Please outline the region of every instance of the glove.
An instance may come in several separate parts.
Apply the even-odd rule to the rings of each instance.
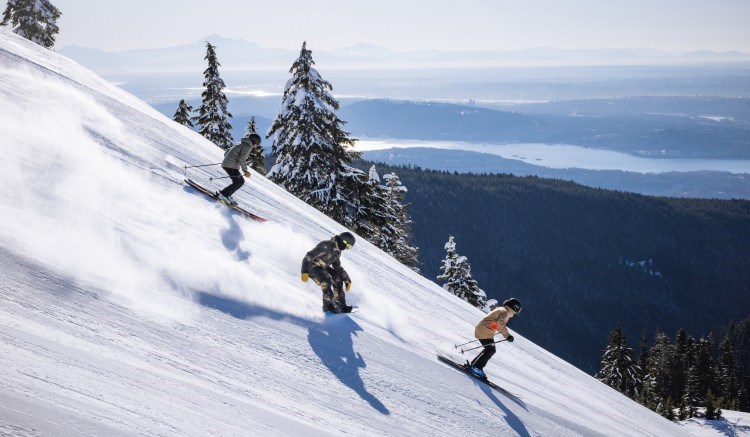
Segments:
[[[307,282],[309,277],[309,274],[307,273],[302,273],[301,275],[301,279],[303,282]]]
[[[511,335],[509,335],[506,339],[507,341],[512,343],[514,341],[514,337]]]
[[[251,177],[251,173],[249,171],[245,171],[244,174],[245,177],[249,178]]]
[[[351,282],[347,281],[346,283],[345,281],[345,287],[346,291],[349,291],[351,287]]]

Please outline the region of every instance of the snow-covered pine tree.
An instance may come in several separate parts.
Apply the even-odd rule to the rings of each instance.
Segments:
[[[286,84],[280,110],[268,131],[267,137],[273,136],[272,152],[277,161],[268,174],[270,179],[296,196],[345,226],[352,226],[357,209],[356,198],[365,188],[366,180],[363,172],[350,166],[353,159],[359,158],[359,153],[347,150],[355,141],[342,129],[343,123],[336,114],[339,104],[331,93],[332,85],[324,80],[313,66],[312,52],[303,44],[300,54],[290,69],[292,77]]]
[[[173,120],[178,123],[192,129],[194,127],[193,123],[191,119],[191,114],[194,108],[183,99],[181,99],[179,103],[178,108],[173,116]]]
[[[471,268],[469,263],[467,257],[458,255],[456,251],[456,246],[453,236],[449,236],[449,240],[444,247],[446,251],[446,257],[441,263],[440,271],[443,273],[437,277],[438,280],[445,281],[443,288],[448,291],[478,308],[487,311],[486,304],[487,300],[486,295],[479,287],[477,281],[472,278],[471,273]]]
[[[635,388],[640,384],[638,379],[639,371],[638,367],[633,360],[633,351],[627,344],[626,338],[622,332],[619,323],[618,323],[610,335],[609,343],[603,354],[600,371],[594,376],[598,379],[629,397],[633,397]]]
[[[682,401],[686,409],[686,413],[688,417],[695,417],[697,413],[697,408],[704,403],[703,402],[704,393],[701,393],[699,387],[699,382],[700,376],[697,372],[697,369],[695,365],[691,365],[687,373],[685,392],[683,396]]]
[[[695,340],[683,329],[679,329],[675,335],[674,348],[674,364],[672,370],[672,380],[671,395],[676,402],[679,400],[684,404],[684,397],[688,372],[691,362],[691,354]]]
[[[695,417],[698,407],[705,405],[707,393],[710,391],[710,386],[713,380],[712,355],[713,346],[710,338],[700,338],[693,346],[690,360],[690,364],[687,373],[685,391],[683,399],[686,404],[689,408],[689,413],[690,417]]]
[[[648,400],[646,405],[652,405],[657,406],[663,404],[667,398],[672,398],[671,392],[675,362],[674,347],[670,342],[669,338],[662,332],[656,332],[653,347],[651,348],[642,388],[645,392],[642,397]]]
[[[215,47],[206,41],[206,55],[204,59],[208,61],[208,66],[204,73],[205,79],[203,85],[205,89],[202,94],[202,103],[194,120],[199,127],[199,133],[222,149],[229,149],[234,143],[231,133],[232,126],[229,121],[232,117],[227,108],[228,104],[227,98],[222,91],[226,86],[220,76],[218,68],[220,64],[215,51]]]
[[[0,25],[11,25],[13,32],[37,44],[50,49],[54,46],[56,36],[59,31],[57,20],[61,17],[61,12],[47,0],[8,0]]]
[[[266,173],[265,166],[265,151],[261,144],[261,147],[253,148],[247,161],[248,165],[259,173],[264,174]],[[257,129],[255,120],[253,115],[248,123],[245,136],[252,134],[257,134]]]
[[[642,333],[640,345],[640,350],[637,363],[639,372],[638,377],[640,382],[636,388],[637,395],[635,399],[636,400],[643,405],[653,410],[655,406],[649,402],[649,398],[643,394],[647,394],[647,390],[643,390],[646,383],[646,374],[648,366],[648,362],[650,354],[648,344],[648,335],[645,329]]]
[[[393,213],[388,208],[385,198],[384,188],[380,184],[380,179],[374,165],[370,169],[367,182],[363,183],[357,178],[349,178],[345,180],[345,190],[354,194],[349,196],[350,212],[348,227],[378,247],[384,249],[390,222],[394,220]]]
[[[419,272],[418,263],[418,248],[410,244],[413,235],[411,229],[412,221],[406,204],[404,198],[407,188],[403,186],[398,176],[393,172],[382,177],[386,180],[386,201],[389,208],[392,212],[394,219],[388,224],[389,232],[386,236],[385,241],[385,247],[380,247],[385,251],[405,265],[409,267],[416,272]]]
[[[720,355],[716,370],[716,383],[717,389],[722,400],[721,407],[730,410],[736,409],[739,392],[739,381],[737,363],[732,344],[732,338],[734,334],[735,324],[731,323],[728,331],[720,345]]]

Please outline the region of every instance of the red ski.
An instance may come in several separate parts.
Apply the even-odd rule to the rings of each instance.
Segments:
[[[247,217],[251,219],[260,222],[264,222],[268,220],[252,213],[237,204],[227,204],[222,202],[228,207],[232,209],[241,213]],[[185,183],[215,200],[220,201],[215,191],[212,191],[202,186],[194,181],[190,179],[185,179]]]

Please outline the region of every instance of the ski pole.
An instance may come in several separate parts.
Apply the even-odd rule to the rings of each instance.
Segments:
[[[482,345],[475,347],[467,349],[461,349],[461,353],[467,352],[473,350],[487,346],[489,346],[489,344],[487,345]],[[501,339],[503,340],[496,341],[490,344],[496,344],[502,342],[507,341],[507,339]]]
[[[461,345],[462,346],[475,342],[480,340],[477,339],[475,339],[468,341],[468,342],[456,345],[454,345],[454,348],[458,349]],[[495,334],[496,336],[499,332]]]
[[[468,341],[468,342],[456,345],[454,345],[454,348],[458,349],[461,345],[462,346],[478,341],[477,339],[472,339],[474,340]]]
[[[203,167],[208,166],[219,165],[223,163],[213,163],[213,164],[195,165],[188,166],[184,166],[185,169],[192,168]]]

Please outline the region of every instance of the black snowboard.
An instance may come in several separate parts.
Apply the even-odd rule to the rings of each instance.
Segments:
[[[349,312],[334,313],[329,311],[325,311],[324,313],[326,316],[330,316],[343,315],[355,313],[359,311],[359,307],[355,306],[352,306],[352,310]]]

